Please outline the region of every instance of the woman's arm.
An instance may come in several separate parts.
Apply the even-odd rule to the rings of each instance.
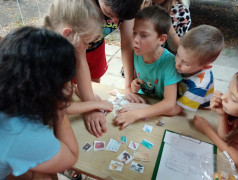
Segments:
[[[59,112],[59,120],[57,120],[54,124],[54,132],[56,137],[60,142],[60,149],[58,153],[51,159],[45,162],[38,165],[32,169],[34,171],[46,173],[54,173],[59,172],[72,167],[77,161],[79,152],[78,145],[73,131],[68,118],[63,112]]]
[[[142,103],[140,102],[145,103],[144,99],[139,96],[140,95],[134,94],[131,90],[131,82],[133,81],[134,77],[134,73],[133,56],[133,52],[132,37],[133,31],[134,19],[132,20],[127,20],[123,21],[120,25],[121,43],[121,53],[123,66],[124,70],[125,78],[125,92],[127,99],[131,102]]]
[[[167,42],[169,47],[172,51],[176,53],[177,52],[177,48],[178,48],[180,42],[180,38],[176,32],[172,24],[171,25],[168,35]]]
[[[87,112],[94,110],[103,110],[111,112],[113,109],[113,105],[107,101],[105,100],[101,100],[103,101],[94,101],[78,102],[71,102],[69,106],[67,108],[66,113],[70,115],[79,114]]]

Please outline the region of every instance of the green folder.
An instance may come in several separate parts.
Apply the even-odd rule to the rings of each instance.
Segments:
[[[178,134],[180,134],[166,129],[164,133],[160,148],[158,156],[156,162],[154,169],[153,174],[151,179],[154,180],[156,180],[157,174],[159,169],[160,163],[162,156],[165,143],[164,140],[166,133],[166,132],[170,132]],[[217,154],[217,148],[214,144],[208,143],[209,144],[213,145],[213,154]],[[186,137],[202,142],[203,141],[197,140],[199,139],[194,138],[181,134],[179,135]],[[214,159],[214,172],[216,172],[216,159]],[[162,177],[161,177],[162,179],[164,178]],[[206,141],[205,143],[207,143]]]

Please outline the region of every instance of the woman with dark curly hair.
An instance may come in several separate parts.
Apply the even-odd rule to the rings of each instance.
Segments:
[[[75,74],[76,61],[74,48],[69,41],[57,34],[48,30],[30,27],[22,27],[11,32],[4,38],[0,42],[0,153],[0,180],[4,179],[10,174],[16,176],[25,175],[23,179],[33,179],[39,173],[55,173],[70,168],[78,160],[78,145],[66,114],[66,108],[70,109],[68,101],[71,97],[73,91],[71,80]],[[93,102],[82,103],[82,111],[103,108],[106,110],[112,110],[112,105],[108,103],[104,103],[104,108],[101,103]],[[48,126],[53,125],[53,130]]]

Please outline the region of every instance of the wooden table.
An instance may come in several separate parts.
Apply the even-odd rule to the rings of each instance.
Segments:
[[[80,151],[78,160],[74,167],[82,173],[88,175],[97,179],[118,179],[122,180],[126,179],[131,180],[145,179],[146,180],[151,179],[163,136],[165,128],[175,132],[182,133],[207,142],[211,142],[208,138],[194,129],[192,121],[194,114],[200,115],[206,118],[215,126],[217,122],[217,115],[213,112],[209,110],[199,110],[195,114],[189,111],[185,111],[183,116],[165,117],[156,117],[152,119],[147,122],[143,121],[139,121],[133,124],[127,128],[123,130],[119,130],[119,127],[113,125],[113,113],[106,114],[107,124],[107,132],[101,138],[97,138],[89,134],[85,127],[84,122],[81,115],[75,116],[70,117],[72,127],[76,136],[78,143],[80,149],[87,141],[92,145],[95,140],[101,141],[105,141],[106,145],[107,145],[110,139],[118,140],[122,136],[126,136],[128,141],[127,144],[122,144],[117,153],[113,152],[104,150],[100,151],[94,151],[93,148],[88,152]],[[109,167],[111,160],[120,161],[116,158],[124,149],[132,155],[134,154],[133,150],[129,149],[127,146],[131,140],[135,142],[139,143],[144,139],[145,139],[153,143],[155,145],[149,150],[140,143],[138,150],[139,151],[148,152],[150,156],[150,161],[146,162],[136,161],[136,162],[144,165],[144,173],[142,174],[132,171],[130,169],[131,162],[124,165],[122,172],[115,171],[109,170]],[[107,99],[111,96],[108,92],[116,88],[108,86],[95,83],[93,83],[93,89],[95,94],[99,95],[103,99]],[[153,125],[152,133],[148,133],[142,130],[145,124]],[[164,121],[164,127],[155,125],[155,121],[158,119]],[[157,101],[148,99],[150,103],[154,103]],[[119,91],[123,93],[123,91]]]

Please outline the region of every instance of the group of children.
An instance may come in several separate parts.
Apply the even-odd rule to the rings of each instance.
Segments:
[[[162,46],[174,34],[170,34],[172,22],[168,11],[162,7],[155,5],[144,8],[137,13],[141,1],[128,1],[131,6],[135,7],[128,15],[122,11],[118,11],[118,7],[124,7],[106,0],[99,0],[95,2],[90,0],[55,0],[52,4],[43,21],[43,28],[25,27],[14,30],[4,37],[0,42],[0,124],[1,128],[0,135],[0,180],[14,178],[7,175],[19,176],[24,174],[24,178],[35,179],[39,173],[55,173],[72,167],[78,157],[78,146],[67,115],[72,114],[86,113],[85,122],[87,128],[90,133],[98,137],[106,132],[105,117],[101,111],[112,111],[113,107],[109,102],[98,99],[92,92],[90,72],[95,69],[96,62],[95,55],[91,56],[91,64],[87,61],[86,54],[88,47],[93,51],[103,44],[103,39],[99,40],[103,25],[103,14],[109,17],[105,24],[109,23],[110,18],[116,24],[125,23],[135,17],[133,28],[130,39],[132,46],[127,49],[133,48],[133,54],[126,50],[121,54],[128,59],[133,56],[133,67],[129,61],[125,66],[126,83],[130,82],[130,88],[126,94],[131,103],[119,110],[114,122],[122,129],[140,119],[163,115],[174,116],[186,109],[194,111],[201,107],[209,107],[218,113],[219,119],[217,133],[203,117],[194,116],[194,127],[205,134],[223,151],[227,152],[238,166],[238,117],[238,74],[235,75],[231,81],[228,92],[224,94],[214,90],[213,75],[211,71],[211,63],[215,61],[222,50],[224,43],[223,36],[217,28],[207,25],[202,25],[188,31],[180,41],[175,56]],[[143,94],[162,99],[158,103],[151,105],[138,102],[146,102],[137,94]],[[74,92],[85,102],[70,102],[71,97]],[[135,72],[135,79],[127,78],[133,68]],[[75,77],[76,87],[71,81]],[[124,32],[131,32],[123,26]]]

